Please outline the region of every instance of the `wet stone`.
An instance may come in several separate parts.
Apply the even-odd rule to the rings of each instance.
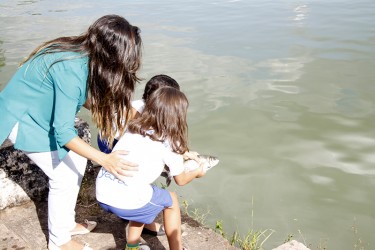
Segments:
[[[43,171],[21,151],[14,148],[10,141],[6,140],[0,148],[0,209],[3,209],[7,207],[16,206],[32,200],[37,201],[46,201],[48,194],[48,179]],[[80,137],[87,142],[90,143],[91,135],[88,123],[76,117],[75,126]]]

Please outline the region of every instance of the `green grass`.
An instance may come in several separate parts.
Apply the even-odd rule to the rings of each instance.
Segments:
[[[215,231],[221,235],[225,238],[229,240],[230,244],[244,250],[259,250],[263,249],[264,244],[274,232],[275,231],[271,229],[261,230],[256,230],[252,229],[248,231],[246,235],[241,235],[237,230],[233,233],[231,237],[228,237],[225,232],[222,221],[217,221],[215,227]]]
[[[229,237],[225,232],[222,220],[217,220],[214,229],[214,231],[219,234],[224,238],[228,240],[232,246],[236,246],[243,250],[259,250],[263,249],[264,244],[275,231],[271,229],[261,230],[254,230],[253,223],[253,219],[254,213],[253,208],[251,214],[252,218],[251,229],[245,235],[241,235],[237,230]],[[197,221],[203,225],[205,225],[206,219],[210,212],[208,209],[204,212],[196,208],[191,210],[188,202],[185,199],[182,203],[182,207],[184,208],[184,212],[190,217]],[[252,206],[253,204],[253,198],[252,200]]]
[[[206,220],[207,216],[211,213],[210,212],[207,208],[207,211],[203,212],[200,209],[196,208],[194,208],[191,212],[189,209],[189,203],[185,200],[182,201],[182,206],[184,209],[184,213],[188,215],[188,216],[192,218],[196,221],[203,225],[206,225]]]
[[[359,235],[358,228],[356,224],[356,219],[354,219],[354,222],[352,226],[352,230],[354,235],[354,241],[353,250],[364,250],[365,248],[366,243],[364,241]]]

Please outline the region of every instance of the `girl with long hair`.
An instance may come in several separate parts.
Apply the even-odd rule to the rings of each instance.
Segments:
[[[141,52],[142,42],[139,28],[130,24],[126,19],[117,15],[106,15],[96,20],[85,33],[78,36],[60,37],[47,42],[36,48],[23,63],[0,94],[0,145],[7,137],[14,143],[14,147],[23,151],[45,172],[49,179],[48,213],[49,249],[92,249],[71,239],[71,235],[88,233],[96,226],[96,222],[75,223],[75,207],[80,186],[88,159],[96,162],[113,175],[120,179],[130,175],[137,169],[137,165],[123,160],[120,156],[128,153],[125,151],[118,151],[107,155],[92,147],[77,136],[74,124],[76,114],[85,103],[92,113],[92,118],[101,132],[101,136],[111,143],[117,131],[124,132],[126,124],[121,122],[128,119],[131,99],[136,84],[139,80],[137,73],[141,64]],[[115,128],[112,114],[116,113]]]
[[[164,220],[164,226],[168,241],[171,250],[182,250],[180,209],[176,193],[151,185],[160,176],[165,164],[169,167],[171,174],[178,185],[184,185],[196,178],[202,177],[206,172],[202,165],[192,171],[184,172],[183,156],[188,150],[188,128],[186,118],[188,103],[186,96],[176,88],[170,87],[161,87],[151,94],[146,103],[143,111],[140,116],[130,121],[127,129],[112,151],[125,150],[130,154],[122,156],[124,159],[138,163],[139,169],[133,176],[119,179],[103,168],[99,172],[96,182],[96,198],[103,209],[129,221],[129,229],[126,250],[143,248],[139,246],[140,236],[144,225],[152,222],[159,213],[163,210]]]

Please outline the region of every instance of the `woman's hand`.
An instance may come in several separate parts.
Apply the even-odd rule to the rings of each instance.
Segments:
[[[129,153],[126,151],[121,150],[117,151],[113,151],[113,152],[109,154],[105,154],[102,161],[100,165],[117,178],[121,180],[122,180],[123,177],[129,177],[133,176],[134,172],[132,171],[137,171],[138,169],[137,164],[127,161],[122,158],[122,156],[126,155]]]

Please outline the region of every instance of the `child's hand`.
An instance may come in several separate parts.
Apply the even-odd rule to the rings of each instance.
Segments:
[[[205,170],[204,165],[203,163],[200,163],[200,165],[197,170],[198,170],[198,172],[196,178],[200,178],[204,176],[205,175],[207,171]]]
[[[189,183],[196,178],[200,178],[204,176],[206,173],[206,171],[202,162],[198,167],[193,170],[189,171],[184,171],[180,174],[176,176],[174,176],[174,179],[177,185],[182,186],[183,186]]]
[[[186,151],[183,155],[184,160],[188,160],[190,159],[194,160],[199,163],[200,163],[200,160],[198,156],[199,154],[197,152],[191,151]]]

